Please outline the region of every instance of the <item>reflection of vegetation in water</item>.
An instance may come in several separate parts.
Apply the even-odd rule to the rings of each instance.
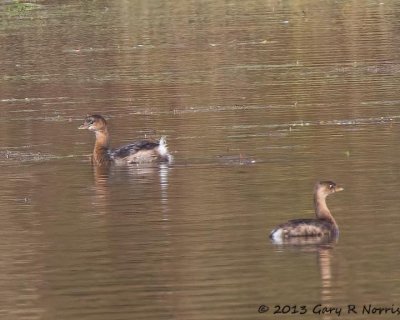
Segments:
[[[30,2],[23,2],[16,0],[6,4],[6,13],[11,16],[14,16],[27,14],[27,12],[31,11],[38,8],[39,6],[40,5]]]

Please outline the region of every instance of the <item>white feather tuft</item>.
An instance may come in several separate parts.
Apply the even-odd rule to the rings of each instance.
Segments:
[[[168,149],[166,138],[166,136],[162,136],[159,141],[158,151],[162,158],[168,159],[169,162],[172,162],[173,158],[172,155],[169,154]]]
[[[273,230],[272,230],[270,234],[270,238],[275,241],[282,241],[283,237],[283,232],[282,228],[278,228]]]

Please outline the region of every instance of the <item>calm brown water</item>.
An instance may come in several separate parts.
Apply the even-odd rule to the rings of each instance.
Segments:
[[[0,172],[2,179],[0,201],[0,318],[9,319],[279,319],[393,319],[394,315],[361,314],[364,304],[398,308],[400,297],[399,257],[400,123],[400,35],[400,4],[396,1],[122,1],[40,1],[30,8],[0,3]],[[175,161],[172,166],[119,168],[106,172],[95,172],[88,161],[94,140],[93,134],[76,130],[87,113],[99,113],[108,117],[114,147],[137,138],[167,136]],[[331,179],[344,186],[345,191],[327,200],[341,228],[340,241],[330,247],[272,245],[267,235],[275,225],[291,218],[312,217],[312,185],[319,179]],[[273,315],[274,305],[306,306],[307,314]],[[313,308],[319,304],[344,308],[340,316],[313,314]],[[348,304],[356,305],[358,313],[347,315]],[[258,312],[260,304],[271,307],[264,315]]]

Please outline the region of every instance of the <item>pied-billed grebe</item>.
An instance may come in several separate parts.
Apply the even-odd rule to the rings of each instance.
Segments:
[[[145,163],[164,162],[168,162],[172,160],[172,157],[168,151],[165,137],[163,137],[157,142],[144,140],[135,142],[131,144],[112,150],[109,147],[109,136],[106,119],[99,115],[86,116],[84,123],[78,129],[87,129],[95,132],[96,138],[95,144],[92,157],[92,163],[96,165],[108,165],[112,163],[121,164]]]
[[[314,191],[314,204],[316,219],[299,219],[291,220],[283,224],[277,226],[270,234],[270,238],[277,241],[294,237],[337,237],[339,231],[338,226],[327,206],[326,201],[326,197],[330,194],[344,190],[343,188],[338,186],[333,181],[320,181],[315,184]]]

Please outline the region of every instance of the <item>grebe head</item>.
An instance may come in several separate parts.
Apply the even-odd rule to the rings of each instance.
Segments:
[[[344,190],[345,189],[341,187],[336,185],[336,183],[332,181],[320,181],[315,184],[314,193],[319,196],[326,197],[331,194],[336,193],[334,192],[339,192]]]
[[[91,131],[100,131],[105,130],[107,125],[106,121],[102,116],[98,115],[90,115],[85,118],[84,123],[77,129],[87,129]]]

